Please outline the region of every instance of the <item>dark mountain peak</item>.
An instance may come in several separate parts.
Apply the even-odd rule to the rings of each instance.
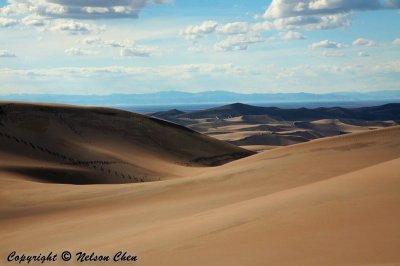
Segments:
[[[250,105],[238,102],[234,103],[229,105],[235,108],[250,107],[252,106]]]
[[[382,109],[387,109],[396,108],[400,108],[400,103],[388,103],[390,104],[380,105],[382,106],[377,106],[377,108]]]
[[[181,114],[186,113],[182,111],[177,109],[170,109],[172,110],[165,111],[165,113],[174,114]]]
[[[260,108],[258,107],[246,104],[241,103],[237,102],[239,103],[235,103],[227,105],[221,106],[220,109],[226,110],[239,111],[250,110],[256,108]]]
[[[212,108],[210,109],[238,109],[252,107],[256,107],[254,106],[250,106],[252,105],[245,104],[238,102],[236,102],[236,103],[224,105]]]
[[[223,105],[225,106],[216,107],[200,111],[196,111],[179,116],[179,117],[192,118],[214,118],[223,119],[240,116],[247,115],[255,115],[264,114],[266,109],[270,109],[272,108],[254,106],[246,104],[240,103],[233,103],[235,104]]]

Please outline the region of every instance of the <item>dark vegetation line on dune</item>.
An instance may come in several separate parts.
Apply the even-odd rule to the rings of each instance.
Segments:
[[[141,178],[135,177],[130,174],[128,174],[103,167],[105,165],[118,164],[122,164],[133,165],[129,163],[121,160],[117,161],[85,161],[77,160],[66,155],[56,152],[44,147],[14,136],[12,136],[0,130],[0,137],[4,137],[17,143],[22,144],[30,148],[35,150],[58,158],[65,161],[64,163],[56,162],[60,164],[81,167],[85,167],[103,172],[109,175],[113,175],[124,178],[126,177],[137,182],[145,182],[145,177]],[[233,153],[223,154],[218,156],[202,157],[196,158],[190,161],[189,166],[191,162],[192,163],[199,164],[203,164],[211,166],[216,166],[238,159],[243,158],[245,154],[241,152],[235,152]],[[85,183],[79,182],[80,185]],[[19,171],[22,172],[27,172],[25,171]]]
[[[122,161],[85,161],[77,160],[66,155],[51,150],[40,145],[35,144],[31,142],[8,134],[4,132],[0,131],[0,136],[12,141],[18,144],[24,145],[36,151],[41,152],[48,155],[53,156],[59,159],[66,161],[62,163],[60,162],[55,162],[63,165],[67,165],[81,167],[86,167],[90,169],[100,171],[104,173],[109,175],[113,175],[125,179],[125,177],[136,182],[144,182],[146,178],[135,177],[130,174],[125,173],[118,171],[113,170],[104,167],[104,165],[119,164],[126,164],[131,165],[130,163]],[[86,183],[82,180],[80,181],[72,182],[75,184],[92,184],[92,182]],[[3,170],[12,170],[12,169],[16,172],[23,172],[27,173],[27,171],[19,171],[15,170],[15,168],[7,168]]]
[[[204,157],[200,157],[192,160],[189,162],[196,163],[205,164],[211,166],[216,166],[220,165],[239,159],[246,157],[247,153],[246,154],[242,152],[235,152],[233,153],[225,154],[216,156]]]

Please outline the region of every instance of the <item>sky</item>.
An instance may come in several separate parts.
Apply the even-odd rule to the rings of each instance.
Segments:
[[[345,91],[358,92],[400,89],[400,0],[240,0],[83,0],[0,0],[0,95],[19,93],[64,94],[86,94],[147,93],[163,91],[178,91],[193,92],[222,90],[245,93],[263,93],[307,92],[320,93]]]

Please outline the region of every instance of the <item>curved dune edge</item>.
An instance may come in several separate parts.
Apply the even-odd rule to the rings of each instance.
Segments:
[[[139,256],[141,265],[395,265],[400,263],[398,248],[400,244],[400,175],[400,126],[386,129],[334,137],[277,149],[259,154],[201,172],[194,172],[186,178],[149,183],[106,186],[80,186],[44,184],[22,180],[15,174],[0,174],[2,204],[0,208],[0,234],[3,240],[0,244],[1,254],[16,247],[22,250],[32,252],[47,250],[84,250],[108,253],[121,249],[133,251]]]

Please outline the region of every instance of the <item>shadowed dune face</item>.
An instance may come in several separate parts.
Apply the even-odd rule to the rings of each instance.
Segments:
[[[138,255],[141,265],[230,265],[398,265],[400,261],[398,249],[400,245],[400,178],[400,126],[322,139],[272,150],[199,172],[194,168],[187,172],[187,178],[139,184],[78,186],[37,183],[21,179],[18,172],[0,172],[1,199],[3,203],[0,207],[0,253],[5,254],[16,247],[26,252],[35,253],[51,250],[63,251],[67,248],[72,252],[84,250],[107,254],[121,249],[131,251]],[[16,155],[10,155],[6,160],[9,165],[16,161]],[[35,165],[33,158],[26,165]]]
[[[98,184],[98,178],[90,171],[86,170],[62,168],[40,167],[29,167],[19,166],[17,167],[1,167],[0,171],[12,174],[25,176],[29,176],[32,180],[36,180],[41,182],[45,182],[63,184],[73,184],[77,185],[92,184]]]
[[[117,110],[102,108],[84,108],[68,106],[54,106],[8,103],[1,103],[0,108],[0,147],[2,151],[20,156],[21,166],[0,165],[2,170],[29,176],[36,180],[41,177],[43,181],[50,181],[60,183],[85,184],[100,183],[123,183],[153,181],[169,178],[178,177],[190,167],[213,166],[222,164],[240,158],[251,155],[251,152],[200,134],[182,126],[142,115]],[[47,168],[24,167],[24,157],[52,164]],[[63,170],[65,174],[59,175]]]

